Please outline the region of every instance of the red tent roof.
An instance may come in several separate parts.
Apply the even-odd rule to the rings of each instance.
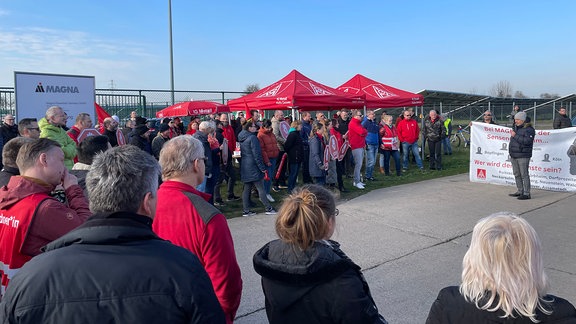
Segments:
[[[292,70],[289,74],[280,80],[258,91],[233,100],[228,101],[228,105],[232,111],[246,110],[251,109],[265,110],[280,109],[289,109],[294,108],[302,110],[314,110],[320,108],[324,109],[348,107],[363,107],[364,101],[356,95],[348,94],[327,86],[308,78],[296,70]]]
[[[361,96],[366,99],[366,108],[387,108],[409,106],[416,106],[423,105],[423,96],[421,95],[398,89],[378,82],[370,79],[360,74],[358,74],[339,87],[337,89],[350,94]]]
[[[161,110],[156,113],[157,118],[169,117],[186,116],[190,116],[205,115],[226,112],[230,112],[229,106],[215,102],[209,101],[188,101],[186,102],[181,102],[168,107]]]

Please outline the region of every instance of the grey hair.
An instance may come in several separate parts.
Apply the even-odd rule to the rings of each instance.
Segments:
[[[59,110],[63,110],[64,109],[59,106],[52,106],[48,108],[45,115],[46,119],[48,119],[48,120],[52,117],[56,115]]]
[[[112,148],[95,156],[91,168],[86,177],[86,186],[88,193],[90,209],[93,213],[107,213],[123,211],[132,212],[137,212],[147,193],[151,193],[155,197],[158,187],[158,177],[160,173],[160,168],[153,156],[137,147],[132,145],[125,145]]]
[[[164,144],[160,152],[159,160],[162,170],[162,179],[165,180],[181,176],[190,172],[192,166],[197,159],[204,158],[204,148],[202,142],[190,135],[182,135],[173,138]]]
[[[206,133],[210,133],[214,131],[216,127],[215,128],[215,123],[212,121],[202,121],[199,125],[199,130]]]

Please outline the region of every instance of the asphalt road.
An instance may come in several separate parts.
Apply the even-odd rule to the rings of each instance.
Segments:
[[[341,243],[341,248],[362,268],[380,312],[391,323],[424,323],[430,307],[440,289],[446,286],[460,284],[461,262],[469,243],[473,227],[479,219],[499,211],[510,211],[520,215],[529,221],[539,234],[543,244],[545,267],[551,283],[550,292],[576,304],[576,204],[575,193],[567,193],[533,190],[531,200],[521,201],[507,196],[516,188],[468,182],[468,175],[458,175],[423,182],[375,190],[355,199],[339,204],[338,229],[332,238]],[[261,214],[248,218],[235,218],[229,220],[244,283],[242,300],[235,323],[267,323],[260,281],[252,266],[252,254],[267,242],[276,238],[274,231],[274,217]]]

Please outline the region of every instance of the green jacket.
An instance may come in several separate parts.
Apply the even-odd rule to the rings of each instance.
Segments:
[[[41,118],[38,123],[41,132],[40,135],[41,138],[47,138],[55,141],[60,144],[64,154],[64,163],[67,168],[71,170],[74,164],[74,159],[77,154],[76,143],[69,137],[67,133],[63,128],[55,126],[49,123],[45,118]]]

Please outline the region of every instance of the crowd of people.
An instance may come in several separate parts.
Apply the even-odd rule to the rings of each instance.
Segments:
[[[374,301],[360,269],[332,239],[338,211],[330,183],[342,190],[348,162],[356,188],[363,188],[360,172],[366,144],[370,146],[365,179],[373,178],[377,151],[381,151],[385,163],[395,160],[397,176],[402,174],[398,148],[404,145],[404,163],[417,144],[412,137],[420,133],[409,109],[395,125],[387,114],[377,124],[374,112],[343,111],[329,119],[319,112],[313,121],[311,113],[304,113],[302,120],[290,120],[289,129],[281,129],[285,116],[278,110],[272,119],[260,120],[258,111],[229,123],[226,115],[196,121],[186,135],[181,120],[164,120],[156,127],[134,113],[126,123],[128,133],[118,129],[119,122],[114,116],[104,120],[99,135],[82,138],[83,131],[92,127],[89,114],[79,114],[70,130],[65,130],[67,117],[62,107],[50,107],[41,121],[22,119],[19,134],[4,144],[0,194],[0,321],[8,323],[141,322],[202,323],[233,323],[241,299],[242,279],[226,218],[214,204],[224,202],[213,194],[217,187],[228,181],[228,200],[235,200],[233,154],[239,148],[244,216],[252,216],[251,190],[256,189],[267,214],[276,215],[275,231],[279,237],[254,253],[254,270],[261,275],[266,311],[270,323],[386,323]],[[427,323],[483,323],[487,321],[530,322],[576,321],[576,310],[568,301],[548,294],[539,240],[533,228],[519,216],[499,213],[480,220],[473,230],[472,242],[464,259],[461,286],[443,288],[430,311]],[[435,145],[447,135],[446,125],[434,110],[424,121],[424,137]],[[350,158],[325,160],[323,151],[330,143],[330,134],[341,145],[348,141]],[[290,192],[276,212],[270,190],[280,190],[282,185]],[[431,149],[430,168],[441,169],[441,148]],[[295,184],[302,164],[308,164],[306,182],[302,187]],[[515,115],[519,127],[526,121],[524,111]],[[390,175],[390,166],[383,165],[382,172]],[[287,164],[287,178],[280,178]]]

